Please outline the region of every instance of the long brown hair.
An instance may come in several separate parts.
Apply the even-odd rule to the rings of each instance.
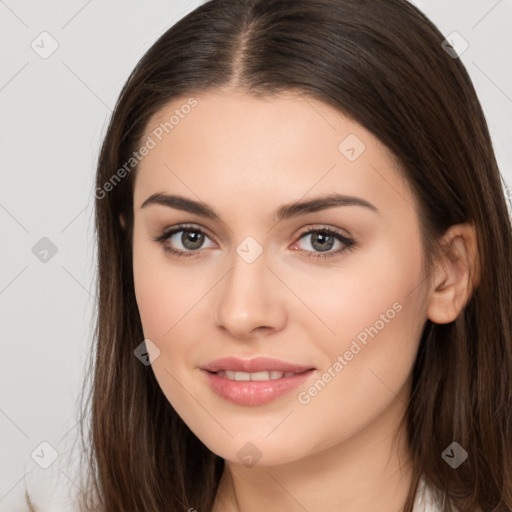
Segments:
[[[91,372],[92,388],[83,404],[85,434],[87,475],[80,498],[81,509],[101,512],[211,510],[225,462],[205,447],[179,417],[161,391],[150,366],[144,366],[132,353],[144,338],[134,293],[132,270],[133,184],[137,166],[115,183],[111,179],[140,146],[149,118],[177,96],[191,97],[209,89],[230,86],[260,97],[293,90],[327,103],[371,131],[392,152],[416,197],[427,261],[432,263],[441,235],[453,224],[471,222],[476,226],[481,267],[480,282],[459,317],[449,324],[437,325],[427,322],[413,370],[412,394],[403,420],[412,457],[414,474],[404,512],[410,512],[421,474],[443,499],[444,510],[512,511],[512,230],[501,179],[484,115],[471,81],[460,59],[450,55],[442,46],[444,35],[416,8],[404,0],[210,0],[181,19],[156,41],[136,66],[120,94],[101,149],[96,178],[96,224],[98,247],[98,312]],[[454,440],[468,452],[468,459],[455,470],[444,461],[441,454]],[[126,232],[121,228],[120,214],[127,220]]]

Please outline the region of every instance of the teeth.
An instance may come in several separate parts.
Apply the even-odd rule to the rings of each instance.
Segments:
[[[224,371],[218,371],[216,375],[222,376],[230,380],[243,381],[259,381],[280,379],[280,378],[293,376],[296,373],[292,372],[272,371],[252,372],[254,373],[242,372],[238,372],[226,370]]]

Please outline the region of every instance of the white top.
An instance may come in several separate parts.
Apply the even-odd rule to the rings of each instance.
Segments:
[[[430,487],[426,486],[424,478],[422,477],[419,483],[417,492],[413,508],[413,512],[441,512],[442,510],[440,502],[436,501],[433,493]]]

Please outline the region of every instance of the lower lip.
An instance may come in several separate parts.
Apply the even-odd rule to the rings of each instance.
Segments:
[[[293,376],[276,379],[261,381],[239,381],[231,380],[213,373],[203,370],[210,385],[214,392],[224,399],[237,404],[254,406],[266,404],[290,392],[298,387],[306,380],[310,377],[315,370],[312,369]]]

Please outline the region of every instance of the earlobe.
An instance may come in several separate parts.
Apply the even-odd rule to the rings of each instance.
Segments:
[[[480,264],[478,254],[477,234],[474,225],[466,223],[452,226],[443,237],[442,245],[443,251],[443,259],[436,269],[428,302],[428,317],[433,323],[444,324],[454,321],[459,315],[471,297],[473,290],[480,284]]]

